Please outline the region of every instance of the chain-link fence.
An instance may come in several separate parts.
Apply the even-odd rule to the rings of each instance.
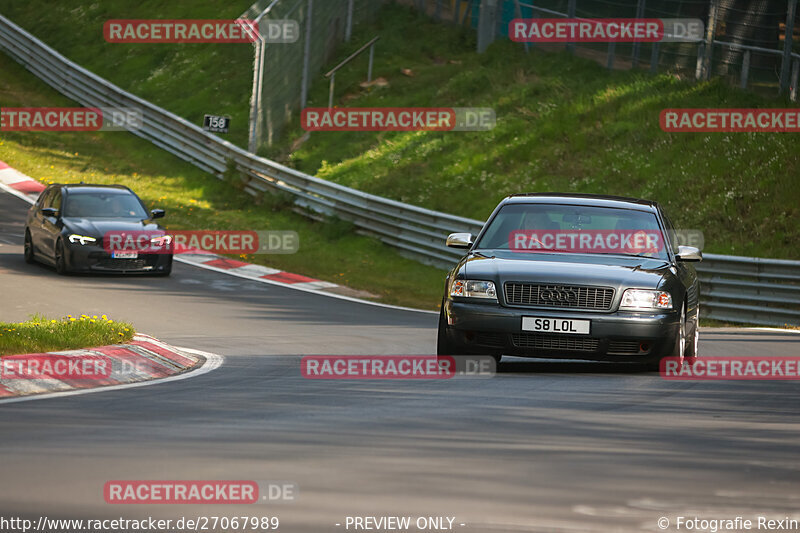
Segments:
[[[509,22],[515,18],[671,18],[702,20],[707,30],[706,37],[695,42],[649,43],[581,43],[577,45],[525,44],[527,48],[535,46],[547,49],[566,48],[581,56],[592,58],[610,68],[645,68],[654,71],[665,70],[699,78],[720,76],[739,86],[766,89],[772,92],[788,92],[795,99],[800,61],[800,19],[796,7],[797,0],[398,0],[415,7],[440,20],[472,27],[478,32],[478,45],[480,50],[497,38],[507,38]],[[484,16],[492,23],[480,22]]]
[[[299,37],[294,43],[254,44],[254,79],[261,75],[260,83],[254,83],[254,91],[252,100],[250,150],[255,152],[261,145],[270,145],[277,140],[283,128],[304,105],[311,80],[320,75],[323,66],[333,58],[339,44],[349,39],[353,26],[360,22],[374,20],[384,0],[259,0],[243,14],[241,18],[258,19],[262,33],[266,32],[266,25],[271,21],[290,19],[299,22]]]

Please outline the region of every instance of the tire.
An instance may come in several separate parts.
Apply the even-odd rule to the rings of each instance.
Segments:
[[[464,350],[452,343],[447,337],[447,326],[443,305],[440,314],[438,326],[437,343],[437,355],[440,356],[446,355],[453,356],[463,356],[467,355]],[[494,358],[496,364],[501,361],[502,355],[489,354]]]
[[[59,239],[56,244],[54,253],[56,272],[60,275],[68,275],[69,271],[64,250],[63,240]]]
[[[692,335],[687,339],[684,357],[688,364],[693,364],[698,360],[699,346],[699,306],[698,306],[696,318],[693,320],[694,326]]]
[[[26,228],[24,239],[24,259],[27,264],[34,264],[35,260],[33,248],[32,239],[29,231]]]
[[[686,356],[686,347],[687,343],[686,332],[686,309],[684,305],[682,308],[679,325],[679,330],[675,337],[672,348],[671,353],[663,358],[655,359],[651,364],[651,370],[659,371],[660,369],[661,360],[667,357],[673,358],[677,358],[679,362],[679,366],[683,366]]]
[[[440,313],[438,325],[437,344],[437,355],[457,355],[457,351],[454,346],[447,337],[447,325],[445,317],[444,305],[443,303]]]

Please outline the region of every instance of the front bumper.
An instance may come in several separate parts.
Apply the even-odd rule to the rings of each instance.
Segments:
[[[448,299],[445,304],[446,332],[449,345],[461,353],[474,354],[511,355],[527,357],[562,358],[623,362],[645,362],[671,354],[679,329],[680,314],[674,311],[664,312],[616,312],[600,313],[537,308],[505,307],[495,304],[475,303]],[[522,331],[522,316],[567,319],[591,320],[590,333],[585,335]]]
[[[64,249],[67,265],[70,271],[75,272],[115,273],[123,274],[136,273],[144,274],[151,273],[162,273],[171,269],[173,254],[139,254],[136,259],[116,259],[100,246],[92,245],[66,244]]]

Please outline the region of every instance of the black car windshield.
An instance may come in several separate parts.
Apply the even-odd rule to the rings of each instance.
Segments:
[[[655,215],[651,212],[607,207],[533,203],[524,204],[506,204],[498,212],[477,244],[474,249],[509,250],[522,253],[569,253],[630,255],[667,259],[664,237]]]
[[[71,192],[67,197],[63,210],[63,216],[68,217],[91,218],[131,218],[144,219],[148,218],[148,214],[137,197],[131,193],[115,192]]]

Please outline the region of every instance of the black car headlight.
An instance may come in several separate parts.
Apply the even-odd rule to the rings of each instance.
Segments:
[[[452,283],[450,294],[451,297],[464,297],[497,300],[495,284],[491,281],[471,280],[457,280]]]
[[[663,291],[639,289],[627,289],[623,294],[620,306],[620,310],[640,310],[644,311],[659,310],[667,310],[673,308],[672,298],[670,294]]]
[[[97,239],[93,237],[76,234],[70,234],[68,238],[69,242],[74,244],[78,241],[81,245],[85,245],[93,243],[97,241]]]

